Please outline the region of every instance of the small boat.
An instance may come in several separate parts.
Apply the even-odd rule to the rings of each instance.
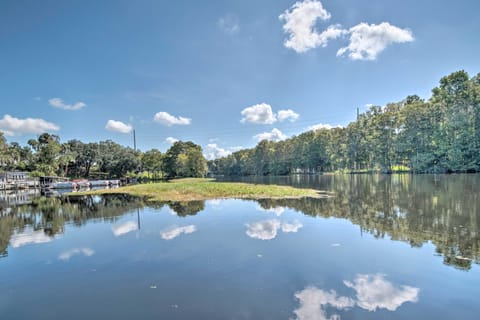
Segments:
[[[93,180],[95,181],[90,181],[90,186],[93,187],[103,186],[106,187],[104,186],[109,186],[109,181],[107,180]]]
[[[71,182],[67,181],[69,182],[56,182],[51,185],[50,188],[55,189],[75,189],[77,185],[75,182]]]
[[[74,183],[76,183],[76,187],[79,188],[86,188],[90,187],[90,182],[88,180],[84,179],[76,179],[78,180],[73,180]]]
[[[120,185],[120,180],[110,180],[109,182],[110,186],[116,186]]]

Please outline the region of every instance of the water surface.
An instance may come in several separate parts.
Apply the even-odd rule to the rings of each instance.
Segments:
[[[270,179],[261,182],[280,183],[331,191],[336,195],[329,199],[277,200],[248,201],[236,200],[216,200],[185,203],[161,203],[147,206],[140,200],[126,196],[63,198],[44,198],[34,195],[22,205],[12,206],[2,201],[0,224],[0,319],[90,318],[139,319],[333,319],[401,319],[450,318],[477,319],[480,309],[478,302],[480,277],[479,266],[480,237],[479,233],[480,177],[476,175],[424,176],[366,176],[304,176]]]

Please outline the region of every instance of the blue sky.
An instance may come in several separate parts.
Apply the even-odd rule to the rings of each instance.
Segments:
[[[226,154],[241,147],[253,147],[260,138],[282,139],[302,132],[315,125],[345,125],[355,119],[356,108],[371,104],[382,105],[400,100],[413,93],[427,98],[442,76],[464,68],[472,76],[480,72],[480,40],[479,2],[475,0],[441,1],[348,0],[294,1],[287,0],[149,1],[47,1],[1,0],[0,6],[0,128],[10,141],[25,142],[44,130],[60,135],[62,140],[79,139],[86,142],[110,139],[124,145],[134,145],[130,129],[135,127],[138,147],[143,151],[154,148],[165,151],[174,139],[191,140],[203,146],[206,155],[210,157]]]

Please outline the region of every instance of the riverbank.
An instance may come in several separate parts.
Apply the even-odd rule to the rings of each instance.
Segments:
[[[288,186],[268,185],[227,182],[219,182],[212,179],[178,179],[167,182],[144,184],[140,184],[111,189],[71,193],[70,196],[81,195],[127,194],[144,198],[148,201],[189,201],[228,198],[243,199],[274,199],[297,198],[324,198],[329,197],[328,193],[317,190],[311,189],[296,188]]]

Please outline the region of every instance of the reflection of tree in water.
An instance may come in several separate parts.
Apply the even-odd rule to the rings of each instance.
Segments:
[[[189,202],[169,202],[168,204],[169,208],[173,210],[177,215],[181,217],[185,217],[189,215],[195,215],[201,211],[205,210],[205,201],[191,201]]]
[[[7,248],[11,238],[14,233],[19,234],[23,233],[28,227],[35,231],[43,230],[44,234],[51,237],[64,232],[64,227],[66,223],[71,223],[77,226],[81,226],[91,219],[102,219],[105,221],[113,221],[115,217],[119,217],[127,212],[143,206],[142,200],[126,195],[110,195],[105,197],[81,196],[57,198],[47,198],[43,197],[35,198],[30,205],[19,206],[11,208],[9,214],[5,215],[0,218],[0,256],[4,256],[8,255]]]
[[[8,255],[7,249],[13,234],[23,234],[26,230],[38,231],[42,230],[45,235],[53,238],[55,235],[63,233],[65,224],[69,223],[77,226],[81,226],[93,219],[109,222],[113,222],[116,218],[136,209],[141,208],[145,205],[141,199],[127,195],[117,194],[99,197],[97,196],[79,196],[56,198],[39,197],[34,199],[30,205],[26,205],[13,207],[9,213],[0,218],[0,257]],[[205,201],[194,201],[192,202],[163,202],[149,203],[149,206],[160,209],[167,204],[178,216],[183,217],[196,214],[205,208]]]
[[[266,209],[282,206],[289,207],[309,215],[315,216],[345,218],[360,226],[363,231],[368,232],[381,239],[387,235],[394,240],[406,241],[413,246],[422,246],[425,242],[430,241],[435,244],[437,253],[444,257],[444,263],[465,270],[471,269],[471,262],[480,263],[480,195],[477,190],[480,190],[480,180],[478,175],[424,176],[398,175],[392,176],[348,175],[327,177],[321,182],[336,193],[332,199],[268,200],[259,201],[260,205]],[[309,187],[316,187],[315,183],[309,183]]]

